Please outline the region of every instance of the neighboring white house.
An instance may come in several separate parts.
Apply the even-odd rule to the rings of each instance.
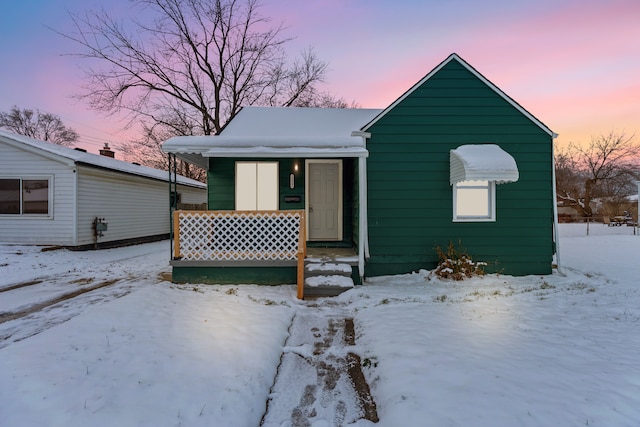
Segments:
[[[104,247],[168,237],[170,230],[170,189],[168,172],[118,160],[108,156],[113,153],[105,146],[104,155],[92,154],[0,130],[0,243],[51,245],[79,248]],[[206,184],[178,175],[177,180],[177,200],[184,204],[206,204],[207,198]]]

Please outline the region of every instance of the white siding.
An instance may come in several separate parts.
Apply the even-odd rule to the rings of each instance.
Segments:
[[[200,204],[207,203],[207,192],[206,188],[196,188],[182,185],[178,185],[178,192],[181,196],[181,203],[190,204]],[[167,186],[167,192],[168,190],[168,183]]]
[[[52,190],[52,204],[51,217],[0,215],[0,242],[11,243],[53,245],[74,245],[74,201],[75,197],[74,186],[75,175],[72,166],[34,153],[16,148],[3,142],[0,136],[0,176],[4,178],[39,177],[49,177]]]
[[[79,207],[78,222],[78,245],[94,244],[93,222],[96,217],[104,218],[109,228],[97,242],[106,242],[166,234],[170,232],[169,209],[169,186],[168,182],[78,165],[78,203]],[[206,189],[193,189],[179,184],[178,189],[186,203],[204,203],[206,199]],[[200,194],[198,198],[194,191]]]

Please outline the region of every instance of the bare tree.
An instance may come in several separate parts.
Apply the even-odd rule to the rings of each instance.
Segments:
[[[111,113],[126,111],[131,114],[131,120],[145,120],[151,128],[178,108],[197,128],[194,133],[208,135],[218,133],[238,112],[243,105],[291,106],[303,100],[306,105],[317,91],[316,85],[323,81],[328,65],[318,59],[313,50],[305,50],[297,60],[289,61],[283,47],[290,39],[283,36],[283,26],[270,26],[270,20],[261,14],[259,0],[134,0],[134,5],[141,8],[138,19],[125,24],[117,21],[104,11],[72,16],[75,31],[60,34],[78,43],[82,50],[77,56],[97,61],[99,67],[86,69],[86,91],[83,96],[93,108]]]
[[[176,109],[166,117],[162,117],[156,122],[150,125],[143,123],[143,133],[142,138],[134,141],[117,144],[118,149],[124,153],[125,160],[138,162],[150,167],[167,170],[169,166],[168,157],[162,152],[161,147],[162,143],[173,136],[192,135],[197,135],[198,124],[190,120],[187,114],[183,111]],[[206,183],[206,170],[177,158],[175,167],[178,174]]]
[[[558,198],[569,205],[574,206],[581,216],[589,217],[593,215],[591,203],[594,197],[619,197],[630,193],[634,181],[640,178],[640,144],[635,141],[634,136],[628,136],[623,132],[612,132],[591,138],[591,142],[585,146],[572,143],[568,146],[567,150],[556,153],[556,181]]]
[[[78,140],[79,136],[72,128],[65,126],[61,119],[57,116],[53,114],[40,112],[39,110],[23,109],[13,106],[9,112],[0,112],[0,126],[16,133],[29,137],[46,141],[65,146],[69,146]]]

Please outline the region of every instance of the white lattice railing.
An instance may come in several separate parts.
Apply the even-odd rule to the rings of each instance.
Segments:
[[[273,261],[282,260],[298,260],[298,295],[301,299],[301,278],[306,247],[304,211],[183,211],[179,210],[174,212],[174,259],[188,261],[232,261],[255,260]]]

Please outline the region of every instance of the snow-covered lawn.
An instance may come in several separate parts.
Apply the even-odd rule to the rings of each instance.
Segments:
[[[352,350],[360,355],[382,426],[639,426],[640,418],[640,236],[633,235],[633,228],[592,225],[586,237],[584,225],[560,224],[563,275],[516,277],[493,275],[457,282],[437,280],[427,270],[408,275],[377,278],[336,298],[317,301],[318,307],[295,299],[295,287],[175,285],[163,280],[161,273],[168,272],[168,242],[94,252],[40,251],[36,248],[0,245],[0,312],[14,312],[84,286],[119,279],[114,284],[0,325],[0,426],[256,426],[260,424],[293,318],[302,313],[350,314],[356,322],[356,345]],[[325,415],[308,418],[309,425],[320,427],[334,425],[337,420]],[[8,286],[38,280],[43,282],[2,293]],[[286,378],[294,391],[308,378]],[[270,398],[301,400],[299,396],[281,393]],[[292,421],[283,419],[268,425],[290,426]],[[374,425],[360,419],[356,426]]]

